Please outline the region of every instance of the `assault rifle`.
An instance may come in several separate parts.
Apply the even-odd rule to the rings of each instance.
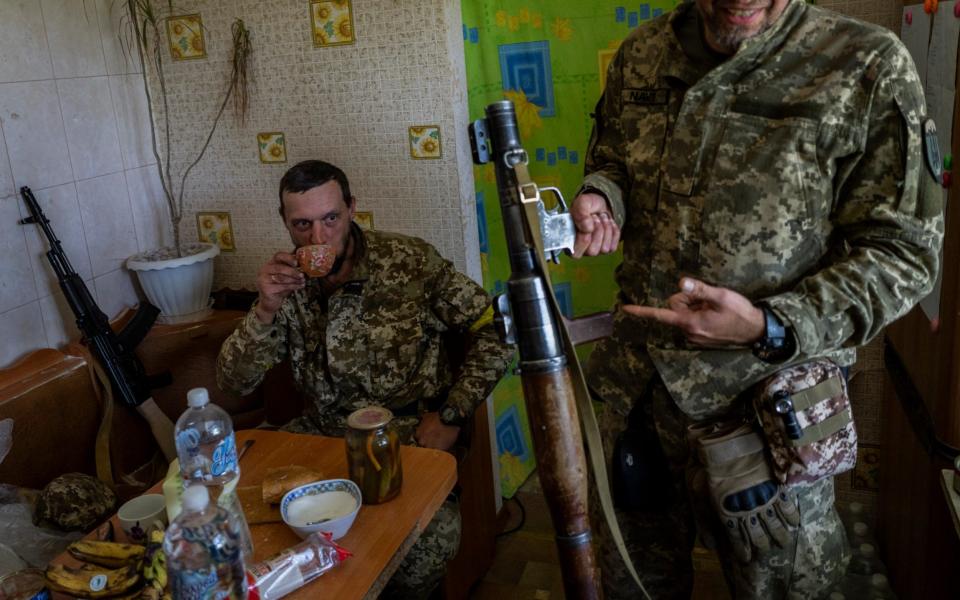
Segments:
[[[161,311],[147,301],[141,302],[134,316],[119,333],[114,332],[106,315],[101,311],[79,274],[74,270],[40,206],[29,187],[23,186],[19,191],[30,213],[29,217],[19,220],[20,225],[36,224],[41,228],[47,239],[50,249],[46,254],[63,294],[76,318],[76,323],[86,343],[108,377],[114,397],[124,405],[135,409],[147,420],[160,448],[168,461],[175,457],[173,425],[151,397],[151,389],[169,384],[169,373],[148,377],[141,362],[133,351],[149,331]]]
[[[614,515],[595,415],[573,344],[603,337],[613,328],[609,312],[579,319],[569,329],[554,296],[546,260],[558,261],[560,253],[574,251],[576,228],[558,189],[538,187],[530,178],[527,166],[528,156],[521,143],[513,102],[503,101],[486,106],[486,118],[472,122],[469,131],[475,164],[494,165],[511,271],[506,293],[494,299],[495,322],[503,340],[518,345],[520,375],[542,484],[553,521],[566,598],[597,599],[602,595],[599,572],[592,546],[587,497],[588,475],[584,438],[588,441],[589,457],[604,514],[622,557],[644,596],[648,597],[629,559]],[[550,191],[556,195],[560,209],[547,212],[539,192]]]

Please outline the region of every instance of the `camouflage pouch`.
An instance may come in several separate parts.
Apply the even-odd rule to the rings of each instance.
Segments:
[[[757,393],[754,397],[754,407],[761,423],[768,444],[775,476],[786,486],[807,485],[826,477],[837,475],[851,469],[856,463],[857,436],[844,375],[836,364],[826,358],[813,361],[781,370],[759,384]]]

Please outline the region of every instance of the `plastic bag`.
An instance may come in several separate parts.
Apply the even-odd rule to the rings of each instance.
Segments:
[[[331,534],[319,532],[311,534],[300,543],[266,560],[250,566],[247,570],[249,599],[272,600],[280,598],[307,584],[329,570],[335,567],[352,554],[331,540]]]

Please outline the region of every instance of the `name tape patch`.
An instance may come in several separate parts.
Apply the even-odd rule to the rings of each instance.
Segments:
[[[622,101],[626,104],[649,105],[667,105],[669,97],[669,89],[665,88],[645,88],[641,89],[633,88],[622,90]]]

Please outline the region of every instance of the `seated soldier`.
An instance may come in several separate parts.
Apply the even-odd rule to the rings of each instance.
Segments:
[[[344,172],[326,162],[311,160],[294,165],[280,181],[280,213],[296,247],[318,244],[331,246],[336,257],[326,276],[308,277],[298,267],[296,254],[278,251],[257,274],[258,300],[237,329],[224,343],[217,362],[217,381],[222,389],[246,395],[259,385],[269,368],[288,358],[296,385],[307,401],[302,415],[283,428],[293,432],[343,436],[347,415],[359,408],[377,404],[393,411],[401,442],[448,451],[455,444],[460,430],[504,373],[513,350],[500,342],[492,326],[489,296],[480,286],[459,272],[426,241],[397,234],[362,230],[352,222],[356,204]],[[459,545],[460,517],[455,502],[445,502],[387,586],[385,597],[426,597],[433,590]],[[441,333],[450,330],[471,332],[471,343],[456,381],[443,351]]]

